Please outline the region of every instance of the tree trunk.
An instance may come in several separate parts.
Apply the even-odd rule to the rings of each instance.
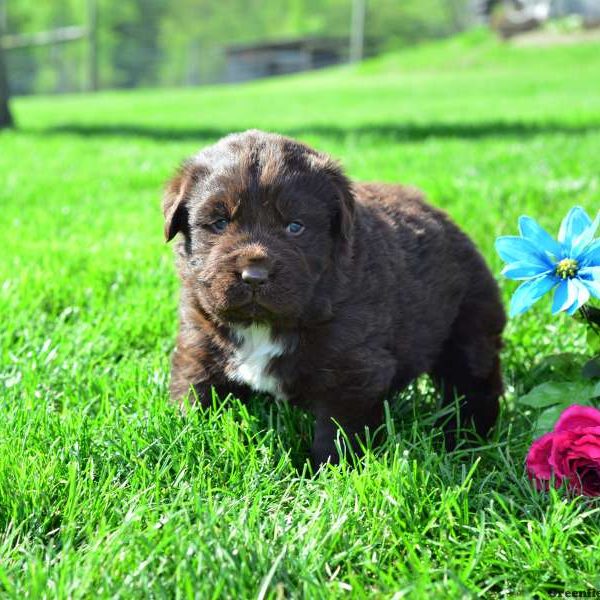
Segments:
[[[4,51],[0,42],[0,129],[6,127],[10,127],[13,125],[13,121],[9,106],[9,93],[6,66],[4,55]]]

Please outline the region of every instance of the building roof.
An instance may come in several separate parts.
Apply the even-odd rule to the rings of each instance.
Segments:
[[[225,51],[227,55],[241,54],[246,52],[307,49],[314,49],[318,50],[325,49],[337,49],[345,47],[348,43],[347,39],[343,38],[337,38],[319,37],[311,36],[313,37],[292,38],[241,44],[235,44],[225,47]]]

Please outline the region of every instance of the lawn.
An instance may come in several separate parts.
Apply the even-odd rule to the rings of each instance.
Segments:
[[[290,134],[338,157],[354,179],[402,181],[419,186],[473,237],[497,275],[502,266],[492,247],[496,235],[515,233],[518,215],[531,214],[554,233],[567,210],[576,203],[595,213],[600,201],[600,44],[544,48],[510,48],[477,34],[386,56],[362,65],[242,85],[14,99],[13,106],[20,130],[0,134],[0,312],[0,596],[17,598],[176,597],[195,598],[462,597],[547,597],[554,591],[600,589],[600,503],[559,492],[539,493],[531,488],[523,469],[534,415],[515,409],[514,398],[532,384],[532,368],[545,353],[586,350],[581,333],[567,317],[551,317],[548,300],[508,324],[503,359],[507,393],[495,436],[485,447],[441,453],[434,394],[425,379],[409,389],[390,407],[387,441],[354,468],[345,463],[312,476],[305,464],[312,425],[308,415],[257,397],[247,407],[230,398],[209,415],[182,415],[168,401],[169,358],[176,328],[177,282],[170,248],[164,244],[159,199],[164,181],[183,157],[229,132],[254,127]],[[502,280],[506,301],[515,285]]]

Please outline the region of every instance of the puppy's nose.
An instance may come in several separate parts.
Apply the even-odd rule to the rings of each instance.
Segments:
[[[251,265],[244,268],[241,273],[241,277],[243,281],[244,281],[253,287],[257,287],[263,284],[268,280],[269,276],[269,270],[265,266]]]

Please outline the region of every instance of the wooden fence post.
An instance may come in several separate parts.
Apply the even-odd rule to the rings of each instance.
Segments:
[[[353,0],[352,5],[352,16],[350,42],[350,62],[358,62],[363,59],[364,51],[365,21],[366,15],[366,0]]]
[[[98,26],[98,13],[97,0],[87,0],[88,14],[88,66],[89,72],[88,85],[89,91],[95,91],[99,88],[98,77],[98,36],[97,32]]]
[[[6,13],[3,0],[0,0],[0,129],[6,127],[11,127],[14,123],[9,105],[9,92],[7,72],[6,63],[4,55],[4,49],[1,42],[3,30],[4,30]]]

